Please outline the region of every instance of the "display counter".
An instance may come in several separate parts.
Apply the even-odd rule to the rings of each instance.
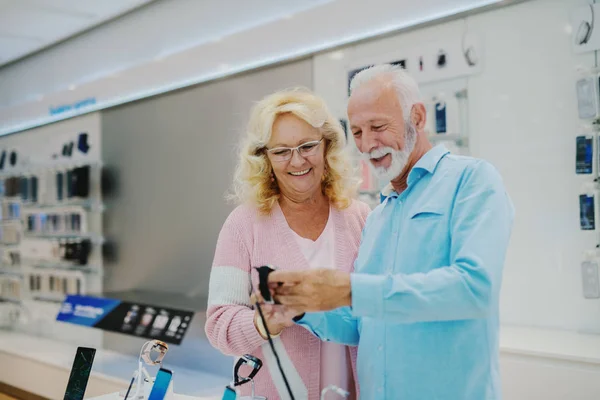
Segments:
[[[597,400],[600,392],[600,335],[558,330],[509,326],[502,326],[500,338],[500,363],[503,398],[507,400],[526,400],[533,399],[556,400],[574,399],[583,400]]]
[[[509,326],[502,326],[500,339],[503,391],[507,400],[518,400],[531,398],[558,399],[570,398],[591,399],[600,392],[600,335],[587,334],[565,331]],[[62,398],[77,345],[11,332],[0,331],[0,380],[7,384],[50,399]],[[137,364],[137,358],[98,348],[85,397],[102,400],[119,399],[118,393],[127,387],[133,371]],[[198,399],[219,399],[229,379],[223,375],[170,365],[166,361],[164,366],[174,370],[174,390],[178,395],[175,399],[187,400]]]
[[[0,331],[0,381],[6,384],[49,399],[63,398],[77,345],[38,337],[30,336],[17,332]],[[92,371],[86,392],[86,398],[96,397],[118,392],[128,387],[133,372],[137,367],[137,358],[104,349],[97,349]],[[176,393],[200,399],[207,399],[221,395],[225,386],[229,381],[228,377],[207,372],[180,367],[168,363],[166,358],[164,366],[174,371],[173,384]],[[156,372],[148,368],[151,375]]]
[[[566,361],[598,365],[600,366],[600,334],[589,334],[570,331],[512,326],[501,326],[500,346],[502,353],[549,358]]]

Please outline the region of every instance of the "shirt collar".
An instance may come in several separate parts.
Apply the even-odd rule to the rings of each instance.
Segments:
[[[431,149],[420,158],[409,173],[407,184],[410,185],[427,173],[433,173],[435,170],[439,162],[449,151],[443,144],[439,144]],[[391,183],[388,183],[381,191],[382,198],[386,198],[390,196],[397,196],[397,194]]]
[[[410,175],[414,173],[418,170],[425,170],[430,173],[434,172],[439,162],[445,155],[449,153],[447,149],[443,144],[439,144],[431,149],[420,158],[413,168],[409,174],[409,181],[410,179]]]

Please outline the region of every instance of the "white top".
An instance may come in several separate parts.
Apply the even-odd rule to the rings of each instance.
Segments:
[[[330,342],[322,342],[321,347],[321,361],[320,390],[332,384],[353,393],[354,383],[352,375],[351,361],[347,348],[343,345]],[[290,229],[294,235],[300,248],[310,267],[311,268],[325,268],[334,269],[336,264],[335,261],[335,241],[333,221],[329,218],[324,230],[316,241],[304,238],[300,236]],[[326,398],[336,398],[336,394],[329,392]]]

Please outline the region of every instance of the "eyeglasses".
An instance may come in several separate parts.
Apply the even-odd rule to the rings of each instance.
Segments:
[[[320,144],[323,140],[323,138],[319,139],[321,140],[306,142],[296,147],[291,148],[289,147],[279,147],[266,150],[270,154],[273,161],[287,161],[291,159],[295,149],[301,157],[305,157],[310,156],[315,154]]]

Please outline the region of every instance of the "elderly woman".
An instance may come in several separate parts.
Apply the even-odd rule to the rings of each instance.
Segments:
[[[251,288],[249,278],[253,267],[270,264],[280,269],[296,270],[323,267],[351,271],[359,246],[361,232],[370,209],[366,204],[353,199],[357,184],[345,145],[345,136],[339,123],[330,113],[321,99],[306,90],[296,89],[273,94],[260,101],[252,111],[235,176],[235,197],[240,204],[228,217],[221,230],[211,271],[206,330],[210,343],[224,354],[239,356],[249,353],[262,359],[266,367],[255,376],[256,393],[269,399],[288,398],[286,386],[268,342],[265,329],[250,301]],[[265,313],[266,323],[290,387],[296,399],[318,399],[323,388],[333,384],[349,391],[354,398],[358,391],[355,369],[356,348],[320,341],[303,328],[277,318],[278,313]],[[249,389],[241,387],[241,393]]]

